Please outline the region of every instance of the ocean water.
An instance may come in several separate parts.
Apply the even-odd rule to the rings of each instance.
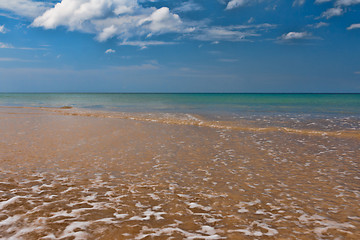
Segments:
[[[0,239],[187,239],[360,239],[360,103],[358,94],[0,94]]]
[[[126,112],[160,112],[183,113],[232,114],[244,115],[255,114],[263,115],[280,114],[300,114],[352,116],[360,116],[360,94],[126,94],[78,93],[74,94],[70,93],[32,94],[12,94],[0,93],[0,106],[50,107],[54,107],[71,106],[77,108],[104,110]]]

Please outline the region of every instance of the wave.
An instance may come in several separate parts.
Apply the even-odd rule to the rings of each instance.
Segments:
[[[358,130],[325,131],[321,130],[303,129],[299,129],[287,127],[271,126],[261,127],[254,125],[253,121],[249,127],[249,121],[243,120],[228,121],[210,120],[206,119],[202,116],[194,114],[172,113],[139,113],[117,112],[86,111],[75,109],[64,109],[46,108],[46,110],[58,113],[64,115],[105,118],[123,119],[147,122],[151,122],[175,125],[183,125],[213,128],[227,130],[231,130],[249,132],[279,132],[304,135],[317,136],[329,136],[336,137],[355,138],[360,139],[360,131]]]
[[[260,132],[264,133],[279,132],[312,136],[326,136],[346,138],[353,138],[360,139],[360,130],[346,130],[330,131],[307,129],[302,129],[279,126],[257,126],[256,122],[243,119],[239,119],[230,121],[222,120],[209,120],[202,116],[196,114],[174,113],[145,113],[123,112],[112,112],[89,110],[85,110],[67,107],[56,108],[42,107],[0,107],[9,109],[13,108],[22,109],[40,110],[68,116],[90,117],[103,118],[122,119],[165,124],[178,125],[183,125],[214,128],[216,129],[229,130],[248,132]],[[34,114],[33,112],[28,114]]]

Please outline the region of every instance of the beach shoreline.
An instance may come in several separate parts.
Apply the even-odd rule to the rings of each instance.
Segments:
[[[319,134],[300,134],[284,131],[261,131],[204,126],[196,122],[209,120],[178,114],[152,114],[150,119],[148,113],[105,113],[100,111],[52,108],[22,108],[0,107],[0,174],[2,180],[0,184],[0,236],[5,238],[52,239],[71,237],[77,239],[141,239],[149,237],[184,239],[252,239],[258,237],[273,239],[286,238],[303,238],[310,239],[337,238],[356,239],[360,236],[359,181],[358,168],[360,151],[358,138]],[[253,123],[243,121],[235,124],[249,124]],[[174,119],[187,123],[173,123]]]

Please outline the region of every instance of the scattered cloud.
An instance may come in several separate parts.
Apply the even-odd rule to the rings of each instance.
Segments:
[[[7,32],[7,28],[6,30],[5,25],[0,25],[0,33],[6,34],[5,33]]]
[[[316,24],[315,24],[314,28],[318,28],[325,27],[329,26],[329,23],[324,22],[320,22]]]
[[[116,51],[112,49],[107,49],[105,52],[105,54],[109,54],[117,52]]]
[[[45,48],[40,48],[24,47],[15,47],[11,44],[0,42],[0,49],[11,49],[26,50],[48,50]]]
[[[195,32],[195,34],[193,38],[198,40],[205,41],[210,41],[214,43],[218,43],[221,41],[230,41],[234,42],[241,41],[250,41],[249,37],[259,37],[264,32],[268,31],[270,29],[275,28],[278,26],[273,24],[263,23],[265,24],[255,24],[243,25],[221,26],[215,26],[202,28]]]
[[[180,6],[175,8],[174,11],[177,12],[183,12],[198,11],[203,10],[203,7],[197,3],[196,3],[191,0],[186,2],[181,3],[181,5]]]
[[[292,7],[293,5],[293,7],[297,6],[301,6],[304,5],[305,1],[306,0],[294,0]]]
[[[7,44],[7,43],[0,42],[0,49],[5,49],[14,48],[11,44]]]
[[[0,58],[0,62],[36,62],[33,60],[22,59],[16,58]]]
[[[42,2],[38,1],[24,0],[0,0],[0,9],[6,10],[11,12],[17,15],[30,18],[34,18],[38,16],[44,12],[50,7],[51,7],[52,3]]]
[[[225,0],[217,0],[221,3],[226,4],[226,6],[225,10],[231,10],[236,8],[243,7],[256,3],[261,3],[265,1],[263,0]],[[277,7],[277,5],[275,4],[271,4],[264,9],[267,10],[275,10]],[[294,5],[295,3],[295,2],[305,2],[305,0],[295,0]],[[302,6],[303,3],[301,3]]]
[[[250,17],[247,22],[248,23],[250,24],[254,22],[255,20],[255,18],[251,17]]]
[[[353,5],[360,4],[360,0],[337,0],[335,4],[335,5],[340,6],[349,6]]]
[[[360,75],[360,71],[356,71],[358,72],[354,72],[354,74]]]
[[[226,10],[230,10],[235,8],[242,7],[246,5],[252,1],[248,0],[230,0],[227,5],[226,8]]]
[[[353,24],[348,27],[347,30],[359,29],[360,27],[360,23],[356,23],[358,24]]]
[[[307,32],[289,32],[285,34],[284,34],[277,39],[277,43],[295,43],[302,40],[319,39],[319,38],[313,36],[311,33]]]
[[[317,29],[320,28],[329,26],[329,23],[323,22],[318,22],[320,23],[310,24],[306,26]]]
[[[328,19],[333,17],[335,16],[339,16],[343,15],[344,11],[342,8],[337,7],[335,8],[331,8],[322,13],[321,17]]]
[[[234,26],[227,27],[217,26],[207,28],[203,29],[200,33],[196,34],[195,34],[194,38],[198,40],[205,41],[219,42],[220,41],[241,41],[248,40],[245,38],[255,36],[259,36],[259,34],[245,31],[239,31],[234,28]]]
[[[121,46],[134,46],[142,48],[140,49],[145,49],[149,46],[169,45],[177,44],[177,42],[173,42],[157,41],[124,41],[118,44]]]
[[[219,59],[218,61],[227,63],[231,63],[238,62],[238,59]]]
[[[304,39],[308,38],[310,34],[306,32],[290,32],[286,34],[282,34],[281,39],[286,40],[291,40]]]
[[[158,61],[151,61],[148,63],[146,63],[138,65],[134,65],[118,66],[111,67],[111,69],[125,71],[141,71],[152,70],[156,70],[160,68],[160,65],[156,62]]]
[[[332,1],[333,0],[316,0],[315,3],[315,4],[319,4]]]

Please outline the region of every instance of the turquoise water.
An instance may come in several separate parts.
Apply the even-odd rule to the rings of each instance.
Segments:
[[[9,94],[5,93],[0,93],[0,106],[50,107],[54,107],[71,106],[77,108],[81,108],[112,111],[135,112],[205,113],[209,114],[226,113],[242,115],[255,114],[265,115],[278,114],[310,114],[352,116],[360,116],[360,94],[102,94],[88,93],[74,94],[60,93],[27,94],[13,93]]]

